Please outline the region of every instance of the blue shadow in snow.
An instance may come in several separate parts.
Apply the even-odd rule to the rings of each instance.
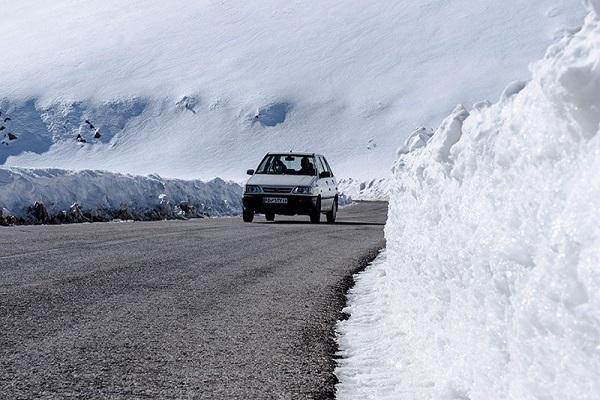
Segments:
[[[264,107],[260,109],[256,117],[263,127],[271,127],[275,126],[284,122],[290,109],[291,109],[291,105],[285,101],[281,103],[274,103]]]

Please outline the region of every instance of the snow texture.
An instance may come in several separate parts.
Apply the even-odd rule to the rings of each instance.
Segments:
[[[155,175],[147,177],[118,174],[102,171],[83,170],[78,172],[55,169],[40,169],[0,168],[0,210],[4,209],[3,214],[17,217],[27,221],[31,216],[31,207],[37,202],[43,204],[49,214],[54,215],[71,211],[74,205],[84,213],[107,213],[117,210],[127,210],[129,215],[140,215],[157,210],[159,217],[191,216],[187,210],[194,209],[193,216],[215,216],[236,215],[241,212],[241,202],[242,188],[237,184],[217,179],[208,182],[165,179]]]
[[[470,112],[459,106],[442,124],[425,146],[401,154],[394,168],[389,220],[386,226],[387,250],[359,279],[349,295],[349,320],[339,323],[341,361],[336,372],[339,378],[338,399],[519,399],[600,399],[600,157],[600,1],[588,1],[590,13],[581,29],[550,47],[544,59],[532,66],[532,80],[524,87],[512,84],[496,105],[481,105]]]
[[[583,9],[571,0],[505,1],[435,0],[403,0],[287,2],[264,0],[250,2],[220,1],[149,0],[142,2],[114,0],[57,1],[24,0],[3,2],[0,29],[0,113],[12,119],[0,133],[0,165],[32,168],[95,169],[143,175],[150,174],[188,179],[241,179],[247,168],[255,168],[266,151],[312,151],[325,154],[337,175],[365,181],[387,175],[397,147],[415,125],[435,126],[456,103],[470,104],[477,99],[494,97],[502,91],[501,83],[526,79],[528,62],[541,57],[548,44],[582,19]]]
[[[389,190],[390,178],[381,178],[365,181],[349,178],[345,178],[338,181],[338,190],[353,201],[387,201],[389,198]]]

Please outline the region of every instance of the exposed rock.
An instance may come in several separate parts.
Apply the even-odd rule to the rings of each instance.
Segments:
[[[43,224],[48,223],[49,219],[49,215],[46,208],[42,202],[37,201],[28,209],[29,213],[33,219],[33,224]]]
[[[0,208],[0,225],[7,226],[13,225],[17,223],[17,218],[4,208]]]
[[[83,213],[78,203],[73,203],[70,208],[69,212],[74,218],[78,219],[82,219],[84,218]]]
[[[186,217],[191,218],[198,216],[197,212],[196,207],[188,202],[180,202],[179,205],[180,210],[184,213]]]
[[[67,224],[74,223],[91,222],[91,218],[88,217],[82,212],[77,203],[72,205],[68,211],[64,210],[55,215],[51,215],[49,219],[49,224]]]
[[[195,109],[199,102],[197,98],[195,97],[184,96],[178,101],[176,103],[177,108],[182,109],[188,110],[189,111],[193,113],[191,114],[196,114],[196,110]]]
[[[113,219],[126,221],[127,220],[133,220],[137,219],[133,217],[129,209],[125,207],[118,210],[114,213]]]
[[[159,203],[158,212],[162,220],[163,219],[168,219],[168,218],[173,216],[174,214],[174,208],[172,204],[168,198],[166,194],[161,194],[157,197],[159,197]]]

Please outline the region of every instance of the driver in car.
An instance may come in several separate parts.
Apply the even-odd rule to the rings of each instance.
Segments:
[[[308,157],[303,157],[301,160],[301,168],[298,172],[299,175],[311,175],[309,176],[315,175],[315,170],[313,164],[310,162]]]
[[[281,160],[278,159],[274,161],[274,170],[276,174],[285,174],[287,170],[286,166],[285,165]]]

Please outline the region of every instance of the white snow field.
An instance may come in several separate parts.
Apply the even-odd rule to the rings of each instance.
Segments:
[[[542,56],[545,48],[568,27],[576,25],[583,16],[580,5],[574,0],[406,0],[394,2],[386,0],[253,1],[215,0],[75,1],[3,0],[0,30],[0,121],[10,118],[0,136],[0,165],[22,167],[107,170],[115,172],[193,179],[240,179],[246,169],[255,167],[265,151],[310,150],[326,154],[337,175],[366,181],[387,176],[397,147],[416,126],[436,126],[457,102],[467,103],[497,95],[503,82],[527,78],[527,63]]]
[[[582,29],[549,48],[544,59],[532,66],[532,80],[519,92],[520,85],[512,85],[495,105],[480,104],[469,112],[459,106],[442,124],[425,146],[399,155],[392,184],[389,222],[386,227],[387,250],[359,279],[349,296],[350,319],[339,324],[341,359],[338,370],[338,399],[475,399],[556,400],[600,399],[600,17],[600,0],[589,1],[589,14]]]
[[[190,216],[214,216],[235,215],[240,213],[242,188],[234,183],[216,179],[207,182],[172,179],[164,179],[156,175],[144,177],[89,170],[77,171],[70,171],[54,169],[43,169],[0,168],[0,217],[10,215],[23,219],[25,223],[31,219],[33,213],[28,209],[36,202],[41,202],[49,214],[54,216],[63,213],[85,213],[105,219],[116,211],[127,210],[127,215],[149,217],[149,213],[158,212],[153,218],[172,218]]]

